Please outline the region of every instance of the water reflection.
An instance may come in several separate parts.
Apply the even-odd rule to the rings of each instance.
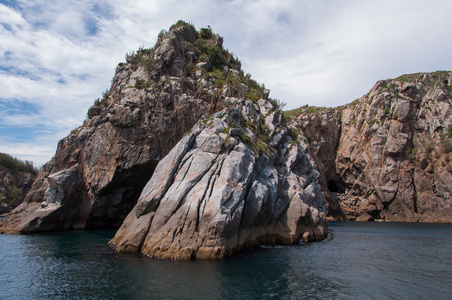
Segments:
[[[267,299],[272,298],[277,299],[282,295],[287,295],[289,290],[289,283],[284,275],[286,269],[290,267],[288,262],[285,258],[284,254],[278,259],[271,255],[272,249],[258,249],[226,260],[221,263],[220,272],[219,274],[221,283],[221,299]]]
[[[0,299],[64,299],[68,298],[123,299],[337,299],[364,298],[425,298],[448,299],[452,279],[452,225],[407,224],[333,223],[330,227],[332,231],[328,240],[322,242],[296,246],[267,248],[248,252],[220,261],[169,261],[152,259],[134,254],[119,254],[107,245],[115,231],[73,232],[63,234],[15,235],[0,235]]]

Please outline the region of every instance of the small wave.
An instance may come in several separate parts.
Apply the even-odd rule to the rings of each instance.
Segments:
[[[279,245],[278,245],[261,245],[260,248],[263,249],[282,249],[286,247]]]
[[[335,236],[334,231],[334,230],[329,228],[328,231],[328,235],[326,239],[324,240],[328,242],[333,240]]]

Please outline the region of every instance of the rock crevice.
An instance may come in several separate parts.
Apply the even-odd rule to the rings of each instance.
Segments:
[[[178,259],[201,258],[221,258],[246,248],[264,243],[281,243],[290,244],[299,243],[304,236],[306,241],[323,239],[327,234],[323,197],[312,176],[314,172],[299,142],[290,138],[288,129],[280,122],[271,123],[280,132],[285,132],[272,149],[277,155],[267,155],[254,144],[263,136],[255,130],[265,118],[253,118],[252,115],[260,115],[260,107],[249,101],[240,102],[237,98],[235,106],[227,109],[202,122],[186,137],[160,162],[135,207],[126,219],[112,241],[118,251],[138,251],[153,257]],[[163,193],[155,194],[144,192],[159,185],[162,173],[171,174],[170,185]],[[235,136],[228,134],[231,128],[240,128],[243,135]],[[149,230],[143,230],[141,219],[145,220]],[[303,173],[295,175],[294,170]],[[174,157],[184,157],[174,161]],[[191,139],[195,141],[189,147]],[[304,181],[297,176],[304,176]],[[271,103],[260,101],[267,105]]]

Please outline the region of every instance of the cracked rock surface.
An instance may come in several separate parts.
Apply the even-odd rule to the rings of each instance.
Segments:
[[[351,220],[366,220],[381,219],[389,221],[430,222],[452,222],[452,72],[439,71],[432,73],[421,73],[404,75],[400,77],[377,82],[370,92],[350,104],[336,108],[306,108],[293,119],[293,125],[301,130],[307,141],[305,146],[313,157],[313,163],[320,172],[323,182],[331,191],[329,197],[338,198],[343,216]]]
[[[299,142],[285,125],[280,111],[263,99],[256,103],[230,98],[228,108],[198,123],[170,152],[158,165],[152,177],[143,190],[137,204],[124,221],[111,243],[116,244],[116,249],[125,252],[141,252],[152,257],[178,259],[188,259],[192,258],[209,259],[222,258],[246,248],[262,244],[295,244],[301,241],[322,240],[327,234],[324,199],[317,182],[318,174],[313,168]]]

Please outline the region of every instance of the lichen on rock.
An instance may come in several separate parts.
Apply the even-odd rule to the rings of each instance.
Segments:
[[[293,114],[292,125],[299,129],[308,142],[306,146],[312,156],[313,163],[320,172],[324,186],[329,188],[332,193],[326,193],[327,200],[340,201],[340,209],[335,202],[330,205],[331,210],[336,209],[334,217],[361,220],[381,219],[390,221],[429,222],[452,222],[452,164],[450,160],[452,149],[452,73],[444,71],[429,73],[421,73],[404,75],[397,78],[379,81],[366,95],[347,105],[331,109],[311,108],[302,109]]]
[[[297,139],[292,138],[282,118],[273,118],[272,126],[266,123],[261,111],[272,104],[264,99],[258,102],[261,106],[251,101],[242,101],[230,98],[235,104],[196,125],[189,134],[182,139],[158,165],[153,176],[144,189],[137,204],[125,220],[112,241],[120,252],[138,252],[157,258],[186,259],[193,258],[206,259],[223,258],[246,248],[264,244],[297,244],[303,239],[307,241],[324,239],[327,234],[323,197],[317,184],[318,174],[312,167]],[[272,146],[264,143],[260,149],[259,142],[262,138],[272,139],[266,127],[273,127],[280,135],[274,134]],[[232,128],[240,129],[243,134],[229,135]],[[282,113],[274,107],[275,112]]]

